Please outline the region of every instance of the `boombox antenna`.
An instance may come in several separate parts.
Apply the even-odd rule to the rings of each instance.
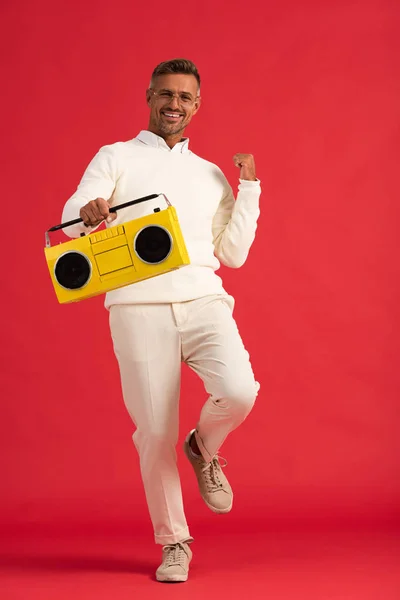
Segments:
[[[123,208],[137,204],[142,202],[151,200],[156,198],[159,196],[163,196],[168,206],[172,206],[165,194],[161,193],[159,194],[153,194],[123,203],[119,205],[110,208],[109,212],[113,213]],[[81,218],[79,218],[63,223],[62,223],[52,227],[46,231],[45,236],[45,241],[46,247],[50,247],[50,240],[49,233],[59,230],[72,225],[77,224],[83,221]]]

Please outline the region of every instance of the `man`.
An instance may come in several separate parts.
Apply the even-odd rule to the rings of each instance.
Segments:
[[[110,327],[116,356],[119,364],[124,401],[136,428],[133,439],[139,454],[142,477],[156,543],[163,545],[163,560],[156,573],[157,581],[186,581],[192,553],[190,545],[193,541],[185,519],[176,453],[181,362],[186,362],[202,379],[209,397],[202,409],[197,426],[186,437],[184,451],[195,472],[202,497],[212,511],[225,514],[232,509],[233,493],[220,464],[217,452],[229,433],[245,420],[253,405],[259,388],[232,314],[234,301],[223,289],[221,280],[215,273],[221,263],[234,268],[240,267],[245,261],[254,238],[259,211],[260,182],[256,177],[254,160],[251,154],[236,154],[233,161],[240,170],[237,200],[219,167],[191,153],[184,131],[200,107],[200,76],[192,61],[178,59],[161,63],[155,68],[146,95],[150,112],[149,127],[132,140],[104,146],[90,163],[75,194],[67,201],[63,213],[63,222],[80,216],[85,223],[68,228],[67,234],[75,238],[84,231],[89,232],[102,222],[118,224],[152,212],[148,202],[110,214],[109,208],[139,197],[155,193],[164,193],[175,207],[191,263],[187,266],[107,293],[105,304],[110,314]]]

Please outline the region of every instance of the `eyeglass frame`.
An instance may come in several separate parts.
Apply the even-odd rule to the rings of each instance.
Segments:
[[[178,103],[181,105],[193,106],[196,102],[201,99],[200,95],[196,96],[194,100],[190,94],[191,100],[185,101],[181,99],[181,95],[188,92],[175,93],[168,89],[167,88],[159,90],[154,90],[151,88],[149,88],[149,92],[151,92],[158,99],[162,99],[161,92],[165,92],[169,93],[169,97],[165,98],[165,102],[169,101],[176,97],[177,97]]]

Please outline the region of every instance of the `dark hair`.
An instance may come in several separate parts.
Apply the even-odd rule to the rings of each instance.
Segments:
[[[151,83],[158,76],[166,74],[182,74],[193,75],[196,79],[200,88],[200,76],[196,66],[192,61],[181,58],[171,60],[162,62],[154,68],[151,78]]]

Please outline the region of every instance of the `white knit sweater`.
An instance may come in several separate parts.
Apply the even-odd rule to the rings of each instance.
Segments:
[[[150,194],[165,194],[176,210],[191,264],[176,270],[108,292],[105,301],[106,309],[115,304],[181,302],[213,294],[225,294],[221,279],[215,272],[220,266],[220,262],[229,267],[239,268],[245,261],[254,238],[259,214],[260,181],[239,180],[236,202],[231,188],[222,172],[216,165],[201,158],[189,150],[187,138],[170,149],[162,138],[148,131],[141,131],[137,137],[127,142],[119,142],[102,148],[89,164],[75,193],[66,203],[62,215],[63,222],[78,218],[80,209],[89,201],[101,197],[111,201],[113,206]],[[160,204],[160,198],[122,209],[117,214],[117,218],[108,226],[113,226],[147,214]],[[79,223],[64,230],[69,237],[79,237],[82,231],[89,232],[93,230]]]

